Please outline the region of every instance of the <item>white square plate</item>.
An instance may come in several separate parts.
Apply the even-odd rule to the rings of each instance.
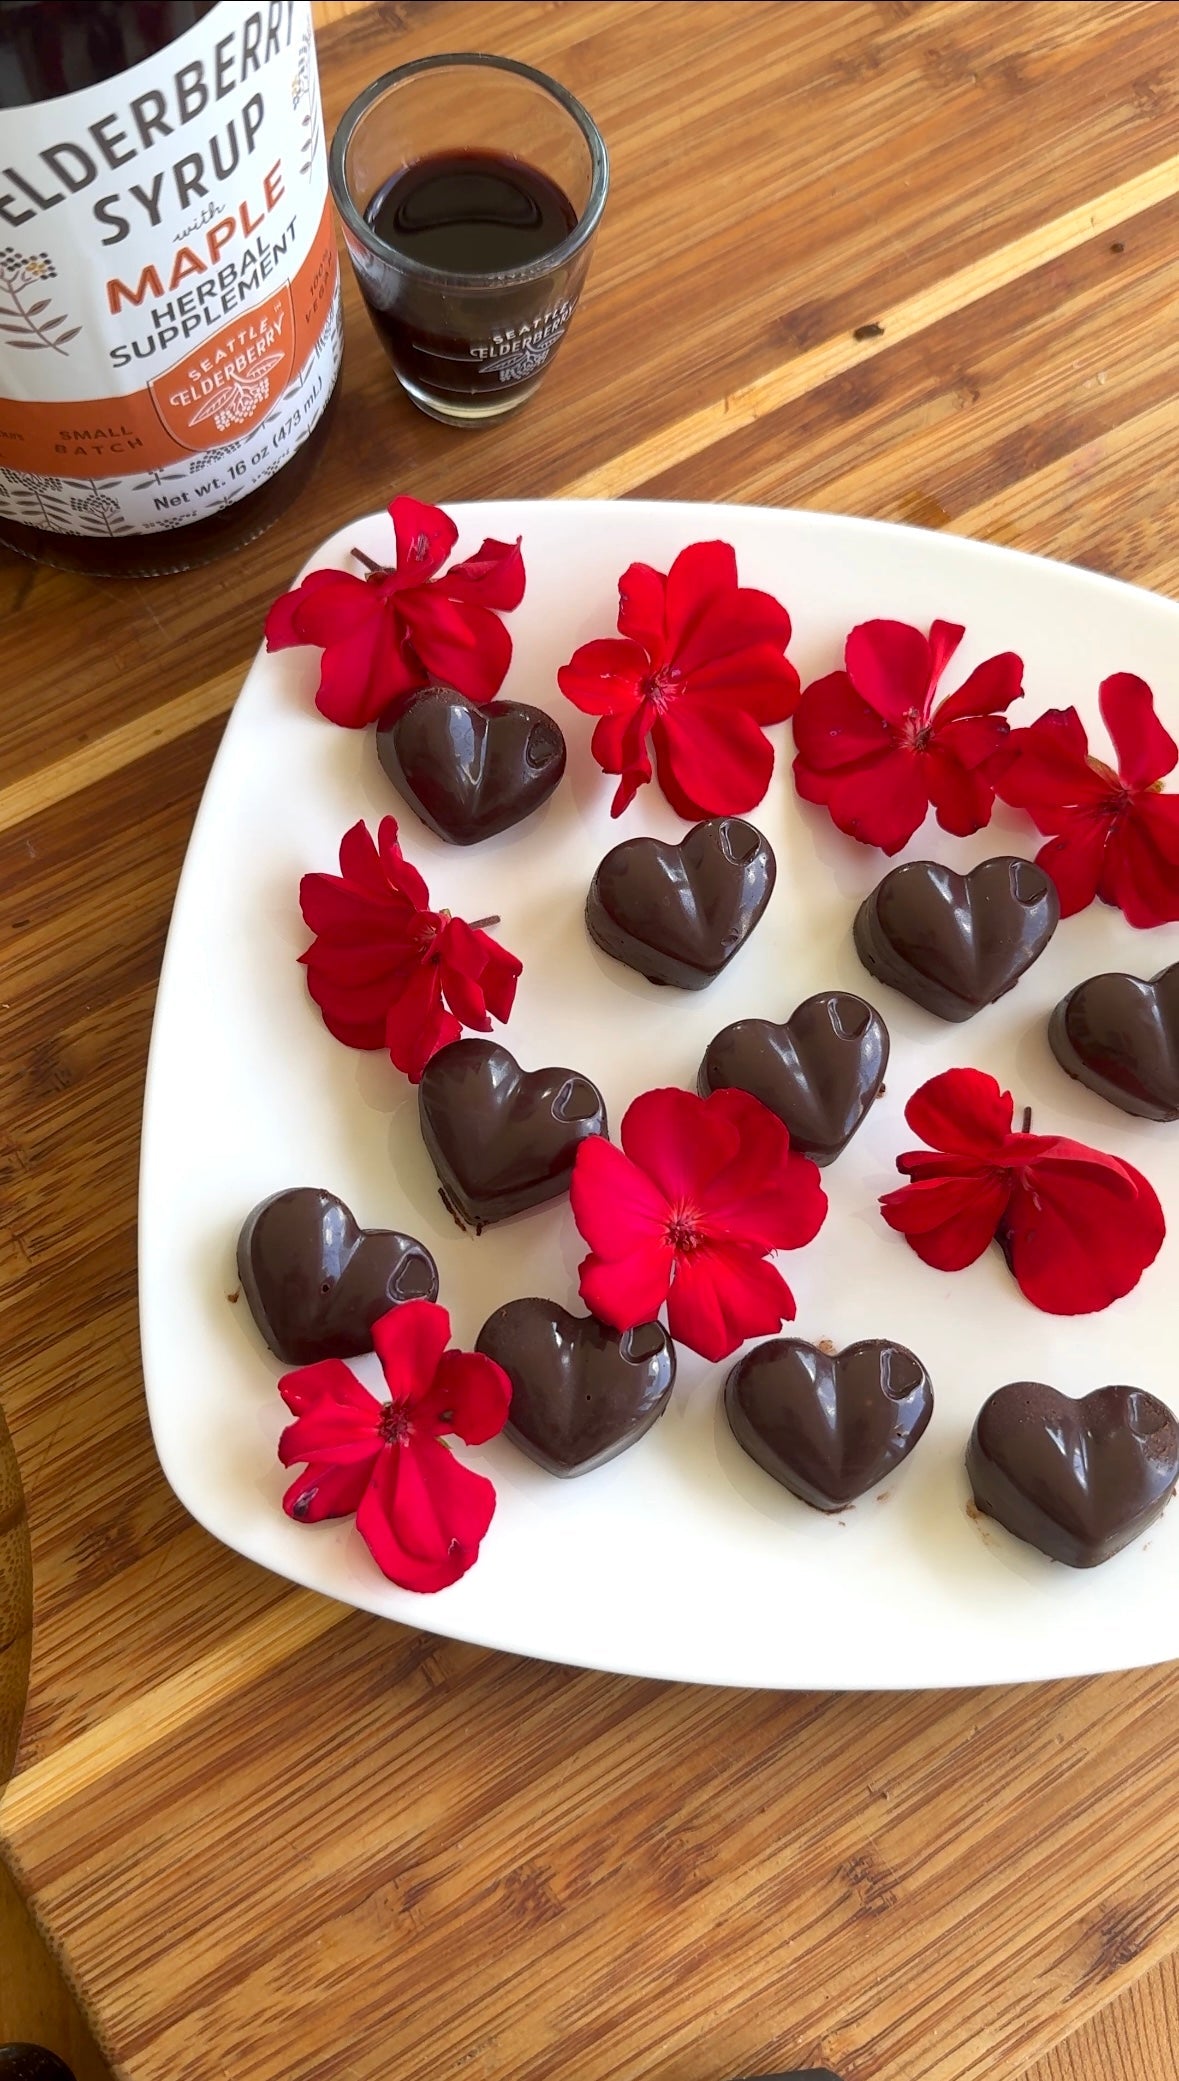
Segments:
[[[1066,988],[1108,967],[1149,975],[1179,957],[1179,926],[1139,933],[1102,905],[1065,924],[1015,991],[965,1025],[946,1025],[864,975],[850,941],[854,909],[890,864],[794,797],[790,725],[775,730],[776,775],[753,819],[775,847],[779,879],[766,916],[722,978],[699,994],[657,989],[594,949],[583,928],[583,902],[596,861],[623,836],[684,834],[654,784],[613,824],[612,787],[589,756],[590,723],[560,697],[554,673],[584,639],[614,632],[619,574],[635,558],[664,570],[688,542],[720,537],[735,545],[741,582],[775,593],[795,619],[790,654],[805,682],[841,663],[845,633],[870,616],[966,624],[943,691],[1001,648],[1024,656],[1027,693],[1012,722],[1075,702],[1103,757],[1098,681],[1118,668],[1144,675],[1172,732],[1179,726],[1179,605],[1099,576],[955,537],[818,514],[672,504],[500,502],[453,508],[464,556],[486,535],[523,538],[528,591],[509,621],[516,652],[502,695],[542,705],[559,718],[570,746],[566,780],[537,816],[477,848],[448,847],[422,826],[379,769],[372,733],[336,729],[313,709],[318,651],[256,657],[203,796],[177,897],[159,992],[145,1101],[141,1185],[141,1323],[150,1417],[164,1473],[193,1516],[228,1545],[293,1581],[413,1626],[533,1656],[643,1675],[749,1686],[843,1688],[938,1686],[1048,1678],[1163,1661],[1179,1655],[1179,1506],[1122,1555],[1094,1572],[1058,1567],[968,1511],[963,1449],[980,1402],[1005,1380],[1039,1378],[1073,1395],[1124,1380],[1178,1403],[1173,1300],[1179,1257],[1179,1129],[1131,1119],[1068,1079],[1049,1053],[1045,1023]],[[684,1351],[670,1409],[644,1440],[599,1471],[567,1482],[550,1477],[501,1439],[469,1456],[496,1481],[499,1507],[477,1565],[457,1586],[419,1597],[385,1582],[349,1520],[310,1528],[285,1519],[275,1444],[286,1419],[273,1360],[234,1294],[237,1229],[256,1201],[289,1184],[327,1185],[366,1223],[410,1230],[435,1253],[457,1343],[469,1349],[486,1315],[507,1298],[536,1292],[576,1310],[580,1244],[565,1200],[468,1237],[444,1210],[418,1130],[416,1094],[384,1056],[352,1053],[330,1038],[304,988],[298,882],[308,869],[334,871],[344,829],[390,812],[437,902],[468,918],[498,911],[497,936],[525,963],[516,1006],[502,1037],[525,1069],[560,1063],[590,1075],[605,1092],[613,1133],[634,1094],[657,1083],[692,1085],[707,1041],[737,1016],[783,1017],[816,989],[852,988],[879,1005],[893,1040],[886,1090],[851,1147],[823,1174],[831,1211],[816,1242],[779,1260],[799,1304],[795,1333],[813,1340],[893,1337],[918,1351],[934,1380],[935,1416],[914,1457],[877,1491],[834,1518],[808,1510],[742,1454],[719,1412],[724,1372]],[[993,1072],[1038,1126],[1096,1144],[1142,1167],[1161,1194],[1172,1234],[1133,1294],[1098,1316],[1053,1319],[1023,1300],[996,1250],[957,1276],[926,1269],[879,1219],[877,1197],[897,1183],[895,1154],[915,1145],[902,1106],[920,1082],[954,1064]],[[1000,809],[989,829],[963,842],[928,822],[900,858],[932,857],[960,867],[1040,843],[1028,821]],[[392,525],[380,514],[341,529],[307,566],[343,565],[352,544],[391,561]]]

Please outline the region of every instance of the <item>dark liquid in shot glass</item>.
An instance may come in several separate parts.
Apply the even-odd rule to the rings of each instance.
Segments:
[[[459,278],[494,276],[544,259],[575,229],[578,212],[559,185],[533,165],[505,154],[470,149],[431,155],[399,170],[375,192],[365,211],[366,220],[384,245],[409,259]],[[508,284],[464,298],[461,282],[447,291],[407,274],[400,277],[391,308],[381,308],[368,297],[371,317],[400,373],[426,390],[455,398],[485,396],[489,390],[534,380],[568,318],[549,308],[562,292],[551,281]]]

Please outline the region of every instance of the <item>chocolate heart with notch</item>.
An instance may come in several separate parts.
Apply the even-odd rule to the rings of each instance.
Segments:
[[[406,1299],[437,1299],[438,1273],[432,1254],[415,1238],[392,1230],[360,1228],[349,1208],[330,1191],[302,1186],[279,1191],[256,1206],[243,1224],[237,1247],[238,1277],[254,1321],[272,1352],[289,1363],[302,1366],[328,1357],[347,1358],[372,1350],[371,1324]]]
[[[590,1316],[574,1316],[556,1303],[534,1297],[510,1301],[488,1318],[480,1332],[475,1348],[497,1362],[509,1376],[513,1395],[506,1432],[525,1453],[554,1474],[568,1477],[590,1472],[634,1444],[659,1419],[670,1397],[676,1373],[675,1349],[667,1332],[655,1321],[620,1333]]]
[[[909,1349],[890,1342],[863,1340],[834,1355],[801,1340],[781,1338],[762,1343],[739,1360],[727,1377],[724,1392],[725,1413],[736,1441],[772,1477],[805,1502],[822,1511],[837,1511],[877,1484],[913,1451],[929,1422],[933,1406],[932,1386],[923,1364]]]
[[[423,822],[445,840],[456,845],[471,845],[512,827],[536,811],[555,790],[566,768],[566,744],[559,726],[547,713],[528,705],[502,700],[477,705],[451,687],[432,685],[399,698],[380,716],[375,737],[381,767]]]
[[[590,937],[604,951],[655,983],[699,990],[714,980],[739,950],[764,912],[776,879],[776,862],[770,845],[754,827],[742,818],[712,818],[695,826],[678,845],[645,837],[628,840],[612,849],[597,867],[587,898],[586,921]]]
[[[946,1021],[964,1021],[1009,991],[1046,946],[1059,922],[1059,901],[1053,880],[1032,861],[1002,855],[983,862],[964,876],[933,861],[914,861],[891,870],[861,906],[854,923],[854,942],[861,962],[871,974]]]
[[[421,1131],[439,1178],[443,1199],[459,1220],[479,1233],[483,1227],[567,1192],[578,1145],[588,1137],[608,1133],[604,1100],[594,1083],[570,1069],[552,1067],[525,1073],[505,1047],[488,1039],[461,1039],[437,1051],[427,1063],[418,1088]]]
[[[864,999],[847,992],[824,992],[804,1000],[783,1024],[749,1017],[724,1028],[710,1043],[699,1071],[698,1090],[705,1097],[722,1088],[738,1088],[752,1095],[780,1118],[790,1133],[791,1145],[823,1167],[840,1154],[864,1120],[881,1087],[889,1056],[889,1036],[883,1020]]]
[[[1149,981],[1121,972],[1099,974],[1080,983],[1054,1008],[1049,1025],[1049,1041],[1055,1056],[1069,1075],[1129,1114],[1158,1121],[1179,1120],[1179,962],[1164,969]]]
[[[1125,1385],[1106,1386],[1075,1400],[1039,1382],[1014,1382],[1000,1388],[986,1400],[974,1424],[965,1461],[977,1508],[1047,1555],[1074,1567],[1091,1567],[1106,1561],[1143,1532],[1162,1512],[1179,1480],[1179,1425],[1167,1406],[1148,1393]]]

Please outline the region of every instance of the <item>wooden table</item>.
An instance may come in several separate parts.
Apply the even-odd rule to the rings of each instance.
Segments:
[[[1175,2072],[1179,1857],[1174,1781],[1179,1691],[1169,1669],[1033,1689],[916,1696],[749,1695],[658,1686],[507,1659],[380,1623],[288,1588],[213,1544],[175,1503],[156,1466],[143,1405],[136,1330],[135,1189],[141,1086],[158,964],[193,810],[268,603],[317,538],[401,488],[433,499],[570,493],[761,501],[864,513],[996,539],[1179,592],[1176,252],[1179,248],[1179,45],[1170,4],[745,4],[399,2],[326,9],[320,56],[331,116],[378,70],[426,52],[488,45],[553,70],[595,110],[612,149],[615,182],[586,301],[553,373],[520,420],[466,436],[421,419],[398,395],[349,286],[347,374],[331,454],[299,507],[230,564],[165,581],[101,585],[12,562],[0,569],[7,651],[0,757],[2,1391],[30,1492],[38,1608],[32,1695],[19,1771],[0,1819],[7,1858],[118,2071],[136,2081],[640,2081],[695,2081],[822,2063],[857,2081],[1164,2081]]]

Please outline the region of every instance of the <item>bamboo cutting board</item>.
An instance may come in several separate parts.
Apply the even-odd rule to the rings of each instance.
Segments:
[[[594,110],[612,150],[614,184],[585,301],[553,371],[520,419],[464,436],[422,420],[399,397],[349,285],[345,390],[329,455],[304,500],[264,539],[223,566],[167,580],[101,585],[12,562],[0,566],[8,671],[0,738],[0,1269],[5,1407],[24,1470],[33,1534],[38,1619],[29,1718],[0,1829],[6,1856],[117,2071],[135,2081],[553,2081],[700,2081],[819,2064],[856,2081],[1161,2081],[1174,2074],[1179,1847],[1172,1781],[1179,1699],[1170,1669],[1027,1690],[909,1696],[775,1696],[662,1687],[499,1657],[372,1620],[289,1589],[212,1544],[171,1498],[154,1460],[142,1399],[135,1317],[135,1174],[143,1066],[169,906],[200,788],[269,603],[316,539],[402,488],[431,499],[572,494],[749,500],[851,511],[1010,542],[1179,594],[1175,313],[1179,212],[1179,39],[1167,2],[656,0],[402,0],[322,10],[321,63],[330,118],[377,72],[426,52],[489,46],[554,71]]]

